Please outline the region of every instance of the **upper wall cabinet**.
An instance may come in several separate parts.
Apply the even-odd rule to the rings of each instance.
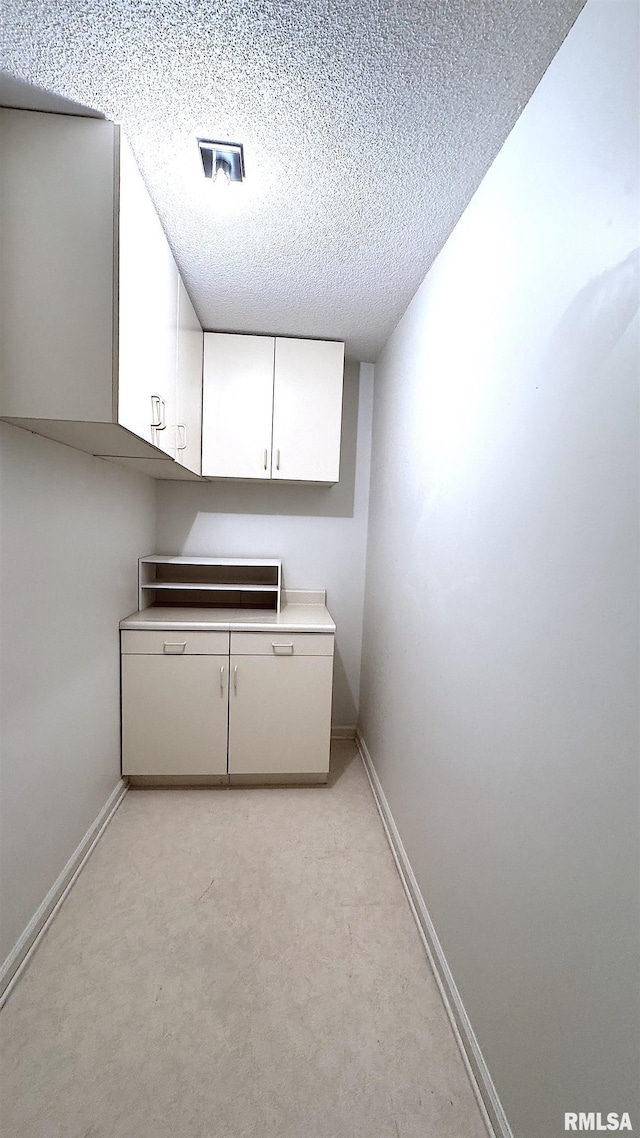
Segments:
[[[0,220],[4,263],[0,274],[1,328],[1,372],[0,417],[96,455],[136,459],[147,472],[170,477],[194,477],[195,460],[185,458],[192,440],[183,407],[184,429],[177,429],[177,372],[191,392],[198,367],[192,363],[199,332],[183,297],[179,308],[179,275],[166,238],[131,152],[115,123],[91,118],[5,109],[0,111],[2,155]],[[179,446],[181,464],[172,462]]]
[[[344,360],[344,344],[334,342],[214,333],[204,333],[202,475],[219,478],[265,479],[301,482],[336,483],[339,479],[339,470]]]
[[[201,468],[202,385],[203,351],[203,331],[183,282],[178,280],[178,326],[177,349],[176,402],[176,461],[196,474],[200,474]]]

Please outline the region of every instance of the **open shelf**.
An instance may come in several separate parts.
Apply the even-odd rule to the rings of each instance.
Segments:
[[[211,591],[228,591],[231,586],[229,584],[198,582],[187,582],[161,581],[160,580],[141,585],[143,589],[167,590],[175,589],[190,590],[188,589]],[[278,592],[278,585],[249,584],[233,584],[233,591]]]
[[[139,560],[139,610],[158,604],[163,605],[227,608],[258,608],[281,612],[281,560],[267,559],[184,557],[173,557],[165,555],[152,555]]]

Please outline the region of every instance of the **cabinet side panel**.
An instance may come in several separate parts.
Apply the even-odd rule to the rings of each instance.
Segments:
[[[75,420],[110,421],[112,413],[113,236],[113,187],[115,128],[110,122],[80,117],[6,109],[0,110],[0,141],[3,161],[0,165],[0,374],[2,378],[1,416]]]
[[[344,360],[344,347],[343,343],[277,338],[275,352],[274,408],[273,422],[274,478],[297,481],[338,482],[339,473]]]

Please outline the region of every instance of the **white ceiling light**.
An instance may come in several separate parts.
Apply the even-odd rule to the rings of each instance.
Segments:
[[[235,182],[243,182],[245,174],[243,148],[242,144],[237,144],[198,138],[198,143],[205,177],[209,179],[216,188],[225,187]]]

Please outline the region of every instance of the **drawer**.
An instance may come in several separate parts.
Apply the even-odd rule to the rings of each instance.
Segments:
[[[229,655],[229,633],[214,631],[186,631],[165,629],[167,630],[123,630],[121,634],[121,650],[123,655],[136,654],[142,655],[153,654],[180,655]]]
[[[334,656],[334,638],[333,634],[315,633],[297,633],[275,632],[263,633],[231,632],[231,653],[238,655],[272,655],[285,656],[289,655],[310,656]]]

